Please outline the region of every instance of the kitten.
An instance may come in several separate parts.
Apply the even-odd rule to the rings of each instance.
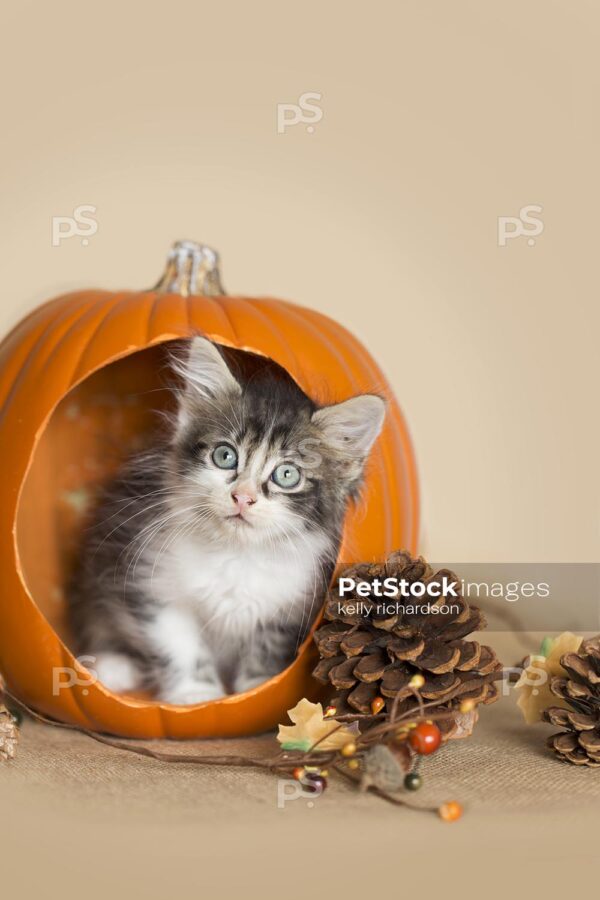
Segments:
[[[69,595],[71,622],[80,653],[96,658],[93,666],[100,681],[115,693],[147,688],[163,701],[179,704],[196,703],[251,689],[288,666],[309,629],[324,595],[335,564],[347,502],[357,494],[367,456],[382,427],[386,407],[381,397],[365,395],[320,408],[275,364],[257,357],[251,376],[236,375],[219,347],[202,337],[189,340],[186,355],[173,363],[183,385],[177,396],[178,408],[167,438],[156,449],[130,461],[110,487],[87,534]]]

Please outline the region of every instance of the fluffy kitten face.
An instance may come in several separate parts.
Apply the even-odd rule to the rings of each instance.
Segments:
[[[215,345],[203,338],[194,338],[186,359],[176,367],[182,379],[177,425],[170,450],[169,472],[175,510],[209,540],[234,545],[275,545],[283,539],[305,540],[308,534],[321,532],[332,544],[338,539],[348,498],[357,491],[366,458],[382,426],[386,407],[380,397],[365,395],[321,409],[290,379],[276,378],[266,370],[257,372],[250,378],[237,380]]]

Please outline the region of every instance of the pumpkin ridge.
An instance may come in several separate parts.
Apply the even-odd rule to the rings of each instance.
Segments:
[[[305,377],[304,373],[292,348],[279,327],[269,319],[269,318],[257,304],[256,300],[242,297],[228,298],[240,304],[254,316],[271,334],[275,338],[287,357],[292,361],[292,365],[296,372],[302,372],[303,379]],[[231,307],[227,310],[231,319],[235,314],[235,307]],[[280,363],[291,376],[289,363]],[[274,357],[267,355],[270,360]]]
[[[0,423],[4,420],[14,399],[22,388],[23,383],[27,378],[27,374],[40,354],[48,340],[48,334],[54,335],[54,331],[64,323],[68,323],[65,332],[59,336],[49,353],[44,363],[45,368],[55,349],[74,326],[75,322],[70,317],[73,312],[72,308],[62,307],[55,317],[51,321],[50,327],[47,322],[29,349],[24,362],[16,374],[6,394],[0,402]],[[95,301],[92,301],[85,311],[87,313],[96,307]]]
[[[103,315],[96,323],[91,334],[86,339],[78,355],[76,364],[72,370],[68,384],[70,389],[90,374],[98,367],[89,365],[85,369],[83,363],[86,354],[115,314],[122,311],[123,301],[132,295],[128,292],[121,292],[113,296],[111,305],[105,305],[103,309]],[[129,351],[126,355],[134,353],[143,348],[144,344],[140,345],[139,340],[137,346]],[[144,300],[149,295],[134,295],[135,300]],[[101,365],[107,365],[108,359]]]
[[[220,336],[227,341],[232,342],[237,346],[240,342],[223,302],[224,297],[207,297],[194,295],[188,299],[187,305],[188,311],[188,318],[190,325],[190,336],[199,333],[205,335],[208,333],[206,328],[201,325],[194,322],[196,315],[200,320],[202,317],[202,306],[208,304],[217,312],[219,318],[223,320],[229,335],[223,334]]]
[[[85,311],[81,311],[73,320],[68,328],[54,346],[44,362],[44,368],[51,366],[59,351],[63,351],[69,346],[74,334],[92,319],[94,313],[99,314],[99,318],[94,324],[92,333],[90,337],[85,339],[84,350],[88,345],[90,339],[93,339],[99,325],[104,319],[106,315],[106,303],[103,296],[97,296],[94,301]],[[62,389],[64,395],[74,385],[72,375],[67,378]],[[83,350],[78,351],[73,346],[72,351],[76,356],[78,365]]]
[[[107,292],[90,290],[79,292],[73,292],[55,297],[30,310],[22,319],[13,325],[0,341],[0,355],[7,350],[11,343],[19,337],[20,333],[30,331],[32,325],[38,320],[43,321],[46,331],[49,324],[57,320],[61,313],[67,314],[73,311],[75,305],[72,301],[80,297],[80,302],[84,302],[91,296]],[[48,321],[47,315],[53,312],[53,306],[56,311],[56,315]]]
[[[152,346],[164,332],[164,327],[161,328],[157,321],[160,315],[164,315],[166,307],[163,301],[165,296],[159,291],[153,291],[154,303],[149,324],[147,344]],[[173,298],[172,302],[177,301],[179,317],[181,321],[185,320],[185,324],[175,329],[171,326],[173,333],[179,332],[179,336],[187,334],[191,331],[189,308],[186,298],[180,295],[169,295]]]
[[[149,308],[146,323],[145,334],[143,346],[148,347],[152,344],[153,321],[156,310],[159,304],[158,294],[155,292],[150,295]]]
[[[358,387],[355,378],[347,362],[333,341],[328,338],[323,342],[323,335],[316,326],[315,324],[304,318],[298,313],[298,308],[287,303],[273,298],[260,298],[257,302],[264,304],[268,304],[269,308],[275,309],[281,314],[297,320],[314,335],[317,342],[325,343],[332,356],[336,359],[343,369],[355,392]]]

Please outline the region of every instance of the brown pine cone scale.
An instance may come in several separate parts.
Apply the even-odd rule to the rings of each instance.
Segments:
[[[553,706],[546,709],[543,714],[544,721],[564,730],[548,738],[548,746],[556,752],[560,759],[578,766],[600,767],[600,634],[594,638],[584,641],[577,652],[565,654],[560,661],[568,677],[553,677],[550,682],[550,691],[563,702],[564,706]]]
[[[418,692],[424,702],[440,701],[431,711],[441,715],[448,714],[443,733],[446,738],[455,732],[458,709],[463,700],[471,700],[476,704],[493,702],[498,695],[494,684],[502,667],[491,648],[466,637],[486,626],[479,608],[471,607],[462,596],[420,599],[399,597],[386,605],[380,598],[354,596],[340,599],[337,584],[331,591],[325,609],[325,623],[314,634],[321,659],[314,672],[315,678],[333,689],[332,703],[338,715],[354,713],[370,715],[372,701],[379,696],[384,698],[389,713],[394,703],[399,714],[418,708],[418,700],[410,681],[415,674],[423,675],[424,683]],[[392,577],[410,584],[440,582],[445,574],[449,582],[460,583],[455,575],[447,570],[435,573],[425,560],[399,550],[382,563],[357,565],[345,570],[340,576],[370,583]]]

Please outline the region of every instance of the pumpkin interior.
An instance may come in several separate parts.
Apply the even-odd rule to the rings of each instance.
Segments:
[[[165,425],[160,413],[174,410],[173,378],[168,363],[170,353],[178,350],[178,342],[170,341],[135,352],[105,365],[86,378],[64,396],[53,411],[38,439],[21,492],[16,524],[16,540],[22,576],[30,595],[50,625],[68,647],[74,646],[66,614],[65,592],[79,548],[81,535],[101,489],[128,456],[151,445]],[[223,348],[226,356],[247,376],[259,366],[268,366],[273,378],[291,378],[289,374],[272,360],[245,351]]]

